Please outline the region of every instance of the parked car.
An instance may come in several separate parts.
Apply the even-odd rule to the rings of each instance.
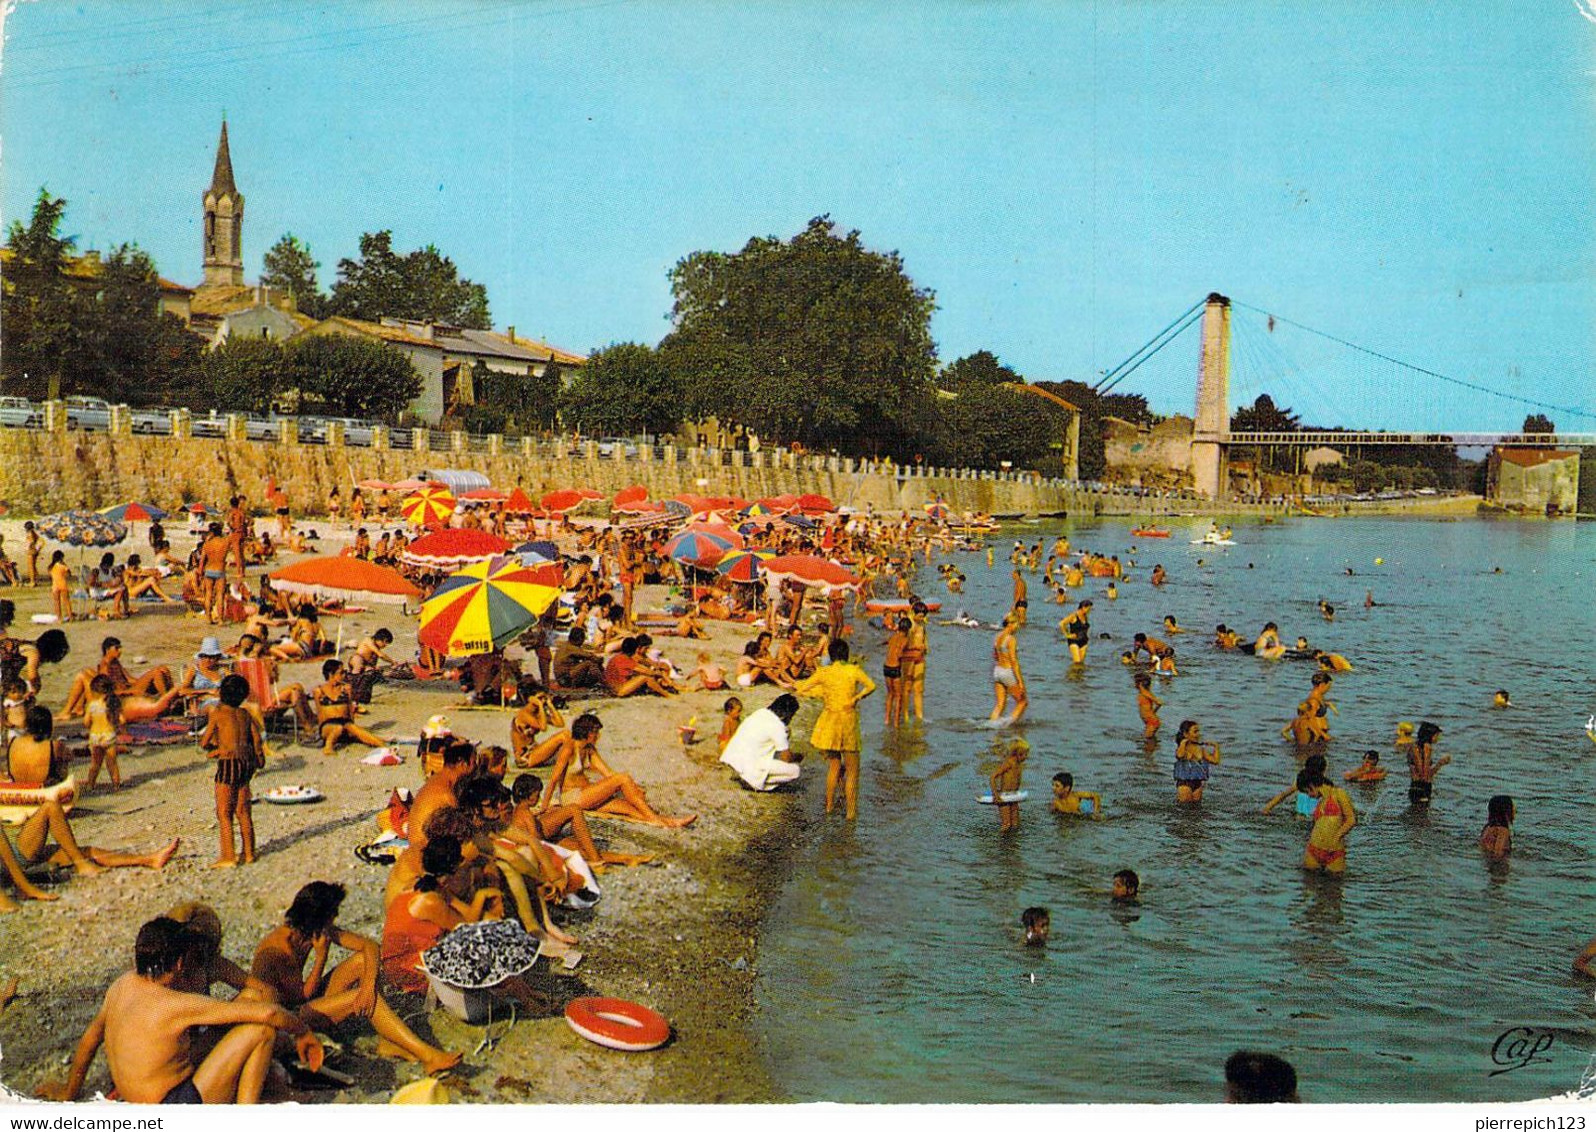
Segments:
[[[637,458],[639,451],[637,444],[624,438],[614,437],[607,437],[598,439],[597,449],[600,456],[606,458],[613,457],[619,445],[625,459],[633,459]]]
[[[66,397],[65,402],[68,427],[89,430],[110,428],[111,405],[101,398],[74,395]]]
[[[15,427],[35,427],[42,422],[42,411],[37,408],[27,398],[12,396],[0,396],[0,425]]]

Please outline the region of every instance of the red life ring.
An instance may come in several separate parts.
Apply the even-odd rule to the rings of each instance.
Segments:
[[[565,1010],[565,1017],[571,1029],[584,1038],[608,1048],[625,1051],[647,1051],[664,1044],[670,1038],[670,1025],[663,1016],[637,1003],[614,998],[584,997],[570,1001]]]

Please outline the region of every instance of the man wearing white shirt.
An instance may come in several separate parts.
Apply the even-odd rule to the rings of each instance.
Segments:
[[[766,791],[799,778],[801,756],[791,752],[788,726],[797,713],[800,704],[795,696],[784,693],[767,708],[758,709],[745,718],[721,755],[720,761],[731,766],[752,789]]]

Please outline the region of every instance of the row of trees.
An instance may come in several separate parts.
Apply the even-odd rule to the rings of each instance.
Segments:
[[[395,348],[374,340],[330,334],[305,334],[282,343],[269,339],[237,338],[202,355],[197,402],[218,411],[266,412],[276,407],[289,407],[298,412],[370,419],[393,419],[421,392],[421,380],[407,357]]]

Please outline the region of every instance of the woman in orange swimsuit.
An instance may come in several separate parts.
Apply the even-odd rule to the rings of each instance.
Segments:
[[[1313,823],[1305,850],[1303,867],[1310,871],[1322,871],[1333,874],[1343,874],[1346,867],[1345,836],[1357,824],[1357,815],[1347,791],[1328,783],[1321,768],[1305,772],[1309,776],[1304,784],[1306,792],[1318,800],[1312,815]]]

